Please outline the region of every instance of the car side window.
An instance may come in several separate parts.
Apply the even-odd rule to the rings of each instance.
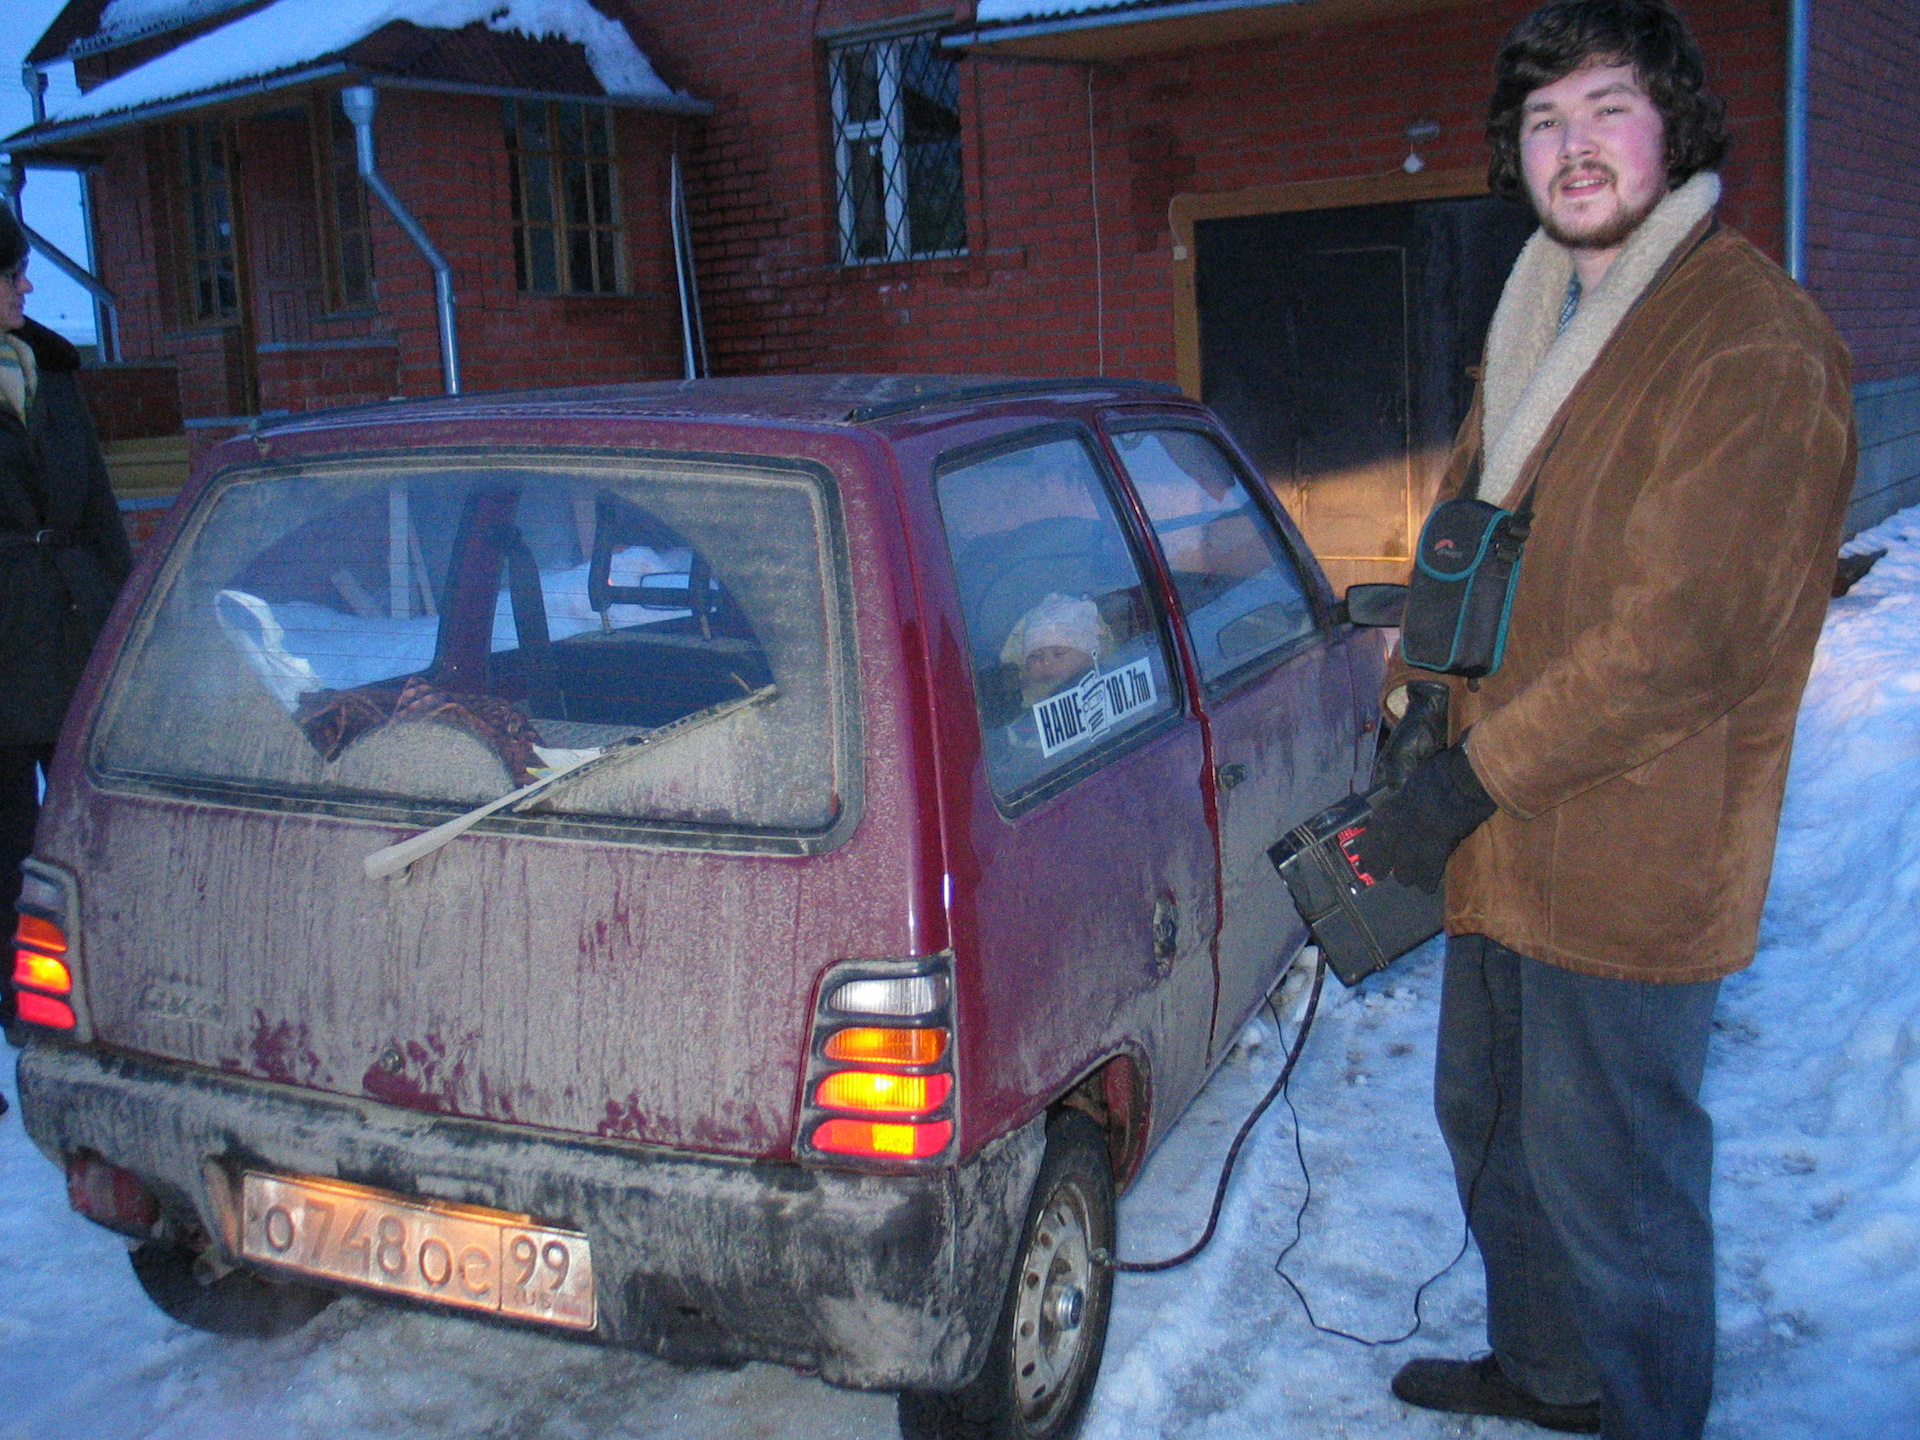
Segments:
[[[1175,707],[1165,644],[1146,586],[1092,452],[1082,438],[1057,437],[945,468],[938,478],[938,495],[963,610],[990,782],[1003,802],[1031,793],[1114,741]]]
[[[1213,439],[1197,431],[1172,427],[1123,430],[1114,436],[1115,447],[1146,512],[1169,569],[1203,681],[1210,686],[1247,663],[1316,631],[1316,619],[1305,583],[1279,532],[1255,501],[1229,457]]]

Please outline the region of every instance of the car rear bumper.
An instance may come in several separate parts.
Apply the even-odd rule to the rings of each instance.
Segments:
[[[243,1169],[331,1177],[391,1191],[507,1210],[586,1234],[591,1246],[600,1308],[595,1338],[695,1364],[765,1360],[814,1371],[834,1383],[866,1389],[950,1389],[971,1378],[985,1357],[1045,1137],[1040,1119],[990,1144],[969,1162],[926,1174],[892,1177],[694,1155],[408,1110],[36,1037],[18,1060],[23,1120],[36,1145],[57,1162],[85,1150],[143,1177],[171,1219],[203,1225],[229,1262],[238,1243],[232,1197]]]

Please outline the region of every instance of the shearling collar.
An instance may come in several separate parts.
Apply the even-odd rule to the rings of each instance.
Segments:
[[[1483,463],[1476,495],[1497,504],[1516,504],[1519,477],[1564,403],[1621,323],[1688,235],[1713,210],[1722,190],[1717,173],[1701,171],[1664,198],[1628,240],[1600,283],[1585,295],[1572,321],[1560,332],[1557,324],[1573,268],[1572,252],[1539,229],[1525,245],[1504,288],[1489,331],[1483,395]]]

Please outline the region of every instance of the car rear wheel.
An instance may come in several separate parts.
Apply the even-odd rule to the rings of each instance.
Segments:
[[[1095,1250],[1112,1250],[1114,1239],[1114,1190],[1104,1137],[1088,1116],[1068,1110],[1050,1119],[1045,1157],[1032,1194],[1018,1256],[985,1367],[972,1384],[952,1394],[902,1393],[897,1412],[903,1440],[1070,1440],[1080,1427],[1098,1372],[1111,1302],[1112,1271],[1093,1262]]]
[[[291,1281],[280,1281],[246,1270],[215,1267],[205,1249],[178,1242],[148,1241],[137,1246],[129,1255],[134,1273],[152,1302],[171,1318],[193,1328],[229,1337],[272,1338],[300,1328],[337,1298],[332,1291]]]

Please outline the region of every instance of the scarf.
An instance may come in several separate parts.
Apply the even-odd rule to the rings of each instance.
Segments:
[[[1489,331],[1483,397],[1483,464],[1476,497],[1509,507],[1518,502],[1518,483],[1526,465],[1574,389],[1677,248],[1717,203],[1721,188],[1718,174],[1702,171],[1664,197],[1626,242],[1600,282],[1585,294],[1563,331],[1558,325],[1574,272],[1572,251],[1539,229],[1525,245],[1503,290]]]
[[[0,387],[0,397],[24,423],[37,390],[38,375],[36,358],[30,346],[23,340],[11,334],[0,335]]]

